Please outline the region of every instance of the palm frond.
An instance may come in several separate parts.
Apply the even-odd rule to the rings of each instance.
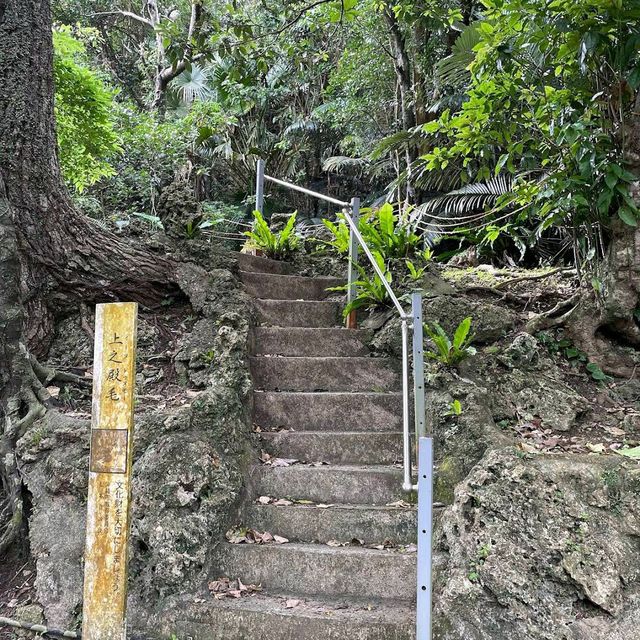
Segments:
[[[512,191],[513,179],[510,175],[500,175],[484,182],[472,183],[440,196],[435,197],[418,206],[411,212],[410,222],[414,228],[420,228],[426,231],[430,237],[441,235],[443,231],[447,229],[452,230],[457,227],[474,228],[479,228],[491,221],[491,214],[486,211],[497,204],[499,199]]]
[[[401,130],[383,138],[377,143],[370,155],[372,161],[378,160],[390,153],[403,149],[408,145],[412,145],[417,146],[425,140],[426,135],[421,126],[408,130]]]
[[[324,160],[322,167],[323,171],[333,173],[337,173],[353,171],[361,172],[365,170],[371,165],[367,158],[355,158],[342,155],[340,156],[332,156]]]
[[[283,130],[283,136],[299,136],[312,135],[318,132],[320,128],[318,123],[316,121],[309,119],[302,118],[293,122]]]
[[[480,41],[480,32],[475,23],[465,27],[460,33],[453,45],[451,54],[436,63],[435,68],[436,81],[440,84],[444,84],[458,86],[465,84],[469,78],[469,67],[475,58],[475,54],[474,49]]]
[[[193,63],[190,71],[186,70],[176,77],[170,86],[172,91],[186,104],[191,104],[195,99],[204,100],[211,96],[211,90],[208,85],[209,79],[208,70]]]

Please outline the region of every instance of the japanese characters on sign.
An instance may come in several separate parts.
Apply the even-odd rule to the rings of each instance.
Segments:
[[[129,525],[131,458],[133,438],[133,411],[135,384],[135,360],[137,305],[133,303],[99,304],[96,311],[96,331],[94,361],[94,375],[85,566],[85,576],[83,614],[83,637],[87,640],[124,640],[126,633],[126,595]]]

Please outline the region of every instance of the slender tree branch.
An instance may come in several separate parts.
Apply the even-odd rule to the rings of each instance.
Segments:
[[[130,18],[131,19],[139,22],[153,29],[154,27],[153,23],[148,19],[144,17],[129,11],[117,9],[118,10],[103,12],[97,12],[90,14],[89,13],[90,17],[96,17],[117,15]]]

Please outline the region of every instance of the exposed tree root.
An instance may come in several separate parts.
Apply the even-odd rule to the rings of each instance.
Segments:
[[[578,306],[582,294],[579,290],[569,298],[558,303],[551,309],[536,316],[529,321],[526,326],[526,332],[534,334],[547,329],[562,326],[567,323]]]
[[[517,277],[509,280],[503,281],[495,285],[494,289],[499,290],[520,282],[527,282],[539,280],[547,278],[558,273],[575,273],[575,269],[560,267],[540,274],[530,275]]]
[[[30,361],[34,372],[41,384],[45,387],[53,382],[58,382],[62,383],[66,382],[75,384],[79,386],[90,387],[92,382],[91,379],[58,370],[44,365],[37,360],[34,356],[30,356]]]
[[[10,547],[19,539],[24,527],[24,508],[23,485],[15,451],[17,441],[39,418],[43,417],[46,411],[45,405],[49,397],[25,355],[23,370],[20,387],[16,395],[10,398],[7,403],[2,436],[0,440],[0,474],[8,505],[3,510],[7,515],[0,523],[0,555]]]

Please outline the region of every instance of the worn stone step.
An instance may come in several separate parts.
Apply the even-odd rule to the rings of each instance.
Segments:
[[[341,328],[256,327],[253,331],[253,355],[308,356],[365,356],[369,354],[369,350],[365,343],[371,336],[371,332],[366,330],[356,330]]]
[[[266,429],[283,428],[307,431],[314,430],[325,431],[399,431],[402,427],[402,395],[398,392],[376,393],[328,392],[323,393],[305,392],[278,392],[256,391],[254,395],[254,423]]]
[[[397,362],[389,358],[357,357],[278,357],[258,356],[250,358],[251,372],[255,388],[265,390],[294,391],[392,391],[401,389],[401,377],[393,367]]]
[[[328,288],[344,285],[344,280],[330,277],[317,277],[313,278],[300,276],[250,272],[241,271],[240,276],[247,292],[257,298],[287,300],[305,300],[318,301],[337,293],[327,291]]]
[[[253,468],[251,475],[251,483],[254,497],[265,495],[278,498],[283,497],[298,499],[304,499],[323,504],[334,503],[376,505],[384,506],[389,503],[406,497],[402,491],[402,469],[388,466],[327,465],[317,466],[295,464],[285,467],[273,467],[269,465],[260,465]]]
[[[334,504],[327,507],[319,507],[315,505],[295,505],[285,506],[250,504],[242,515],[242,524],[259,531],[265,531],[285,537],[292,541],[315,542],[325,543],[332,540],[348,542],[355,538],[363,541],[367,544],[377,544],[388,541],[398,544],[416,543],[417,534],[417,513],[414,507],[403,508],[380,506]]]
[[[293,593],[304,596],[314,595],[335,598],[346,597],[412,600],[416,592],[416,553],[396,550],[377,550],[360,547],[333,547],[326,545],[300,544],[296,543],[257,545],[224,543],[221,547],[217,565],[221,574],[240,578],[244,584],[259,584],[270,593]]]
[[[257,314],[257,319],[260,324],[282,327],[335,327],[341,324],[341,314],[343,303],[331,301],[286,300],[256,299],[255,303]]]
[[[266,451],[283,458],[292,458],[309,462],[323,461],[335,464],[346,464],[377,465],[393,464],[402,460],[402,432],[367,432],[363,431],[347,432],[293,431],[281,431],[279,432],[263,432],[262,439]]]
[[[294,265],[284,261],[269,259],[265,257],[242,253],[234,253],[237,257],[240,270],[245,272],[268,273],[274,274],[287,275],[295,273],[295,269]]]
[[[154,631],[159,632],[165,637],[175,636],[181,639],[209,640],[415,640],[415,609],[409,602],[392,600],[316,599],[305,598],[296,607],[286,608],[286,601],[292,599],[301,600],[299,595],[273,595],[261,593],[250,597],[213,599],[208,593],[194,603],[193,597],[182,597],[174,599],[154,620]]]

